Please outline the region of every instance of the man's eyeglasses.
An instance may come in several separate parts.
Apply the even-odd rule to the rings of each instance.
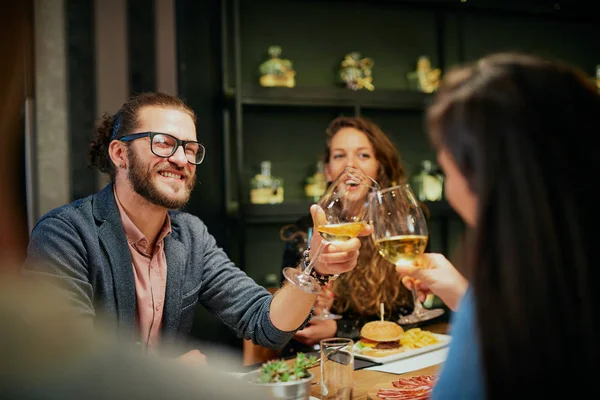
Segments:
[[[117,139],[121,141],[127,142],[146,137],[150,137],[151,152],[159,157],[166,158],[171,157],[181,145],[183,147],[186,158],[189,163],[196,165],[201,164],[205,155],[205,147],[201,144],[195,141],[189,141],[181,140],[169,134],[154,132],[144,132],[124,136]]]

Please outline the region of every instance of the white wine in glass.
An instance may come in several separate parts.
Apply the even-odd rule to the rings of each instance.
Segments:
[[[372,195],[372,199],[370,203],[370,213],[373,226],[373,240],[381,256],[396,266],[416,265],[415,261],[424,254],[428,241],[428,230],[425,218],[418,202],[409,184],[404,184],[382,190]],[[429,310],[423,307],[416,294],[416,289],[413,285],[412,291],[414,307],[412,314],[401,316],[397,323],[404,325],[408,325],[436,318],[444,313],[444,309],[433,309]]]
[[[366,228],[366,222],[362,221],[358,222],[354,222],[335,224],[331,224],[319,225],[317,228],[323,239],[329,243],[343,242],[351,239],[357,236],[360,232]]]
[[[391,237],[375,240],[376,246],[380,254],[387,260],[396,265],[413,265],[419,255],[423,254],[426,248],[428,240],[428,237],[424,235],[400,235]]]
[[[309,265],[302,271],[296,268],[288,267],[283,270],[284,277],[291,283],[309,293],[318,293],[322,291],[319,282],[310,275],[316,261],[322,252],[324,245],[344,242],[356,237],[366,227],[368,216],[368,203],[371,197],[370,195],[380,189],[379,184],[358,169],[351,167],[346,167],[342,173],[329,186],[317,204],[323,209],[323,220],[317,223],[317,230],[322,240],[316,254],[310,261]]]

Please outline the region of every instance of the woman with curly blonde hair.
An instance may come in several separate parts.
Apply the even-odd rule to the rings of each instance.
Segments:
[[[358,338],[360,329],[365,322],[380,318],[380,303],[385,304],[385,319],[396,319],[399,315],[410,312],[413,307],[410,292],[402,285],[393,265],[382,258],[378,253],[370,237],[363,237],[357,266],[353,271],[340,275],[326,292],[329,296],[329,303],[333,300],[330,311],[342,315],[341,320],[314,320],[304,329],[298,332],[286,350],[288,352],[302,351],[324,338],[336,336],[346,336]],[[346,166],[356,167],[378,182],[383,189],[406,181],[406,172],[401,162],[399,152],[382,130],[370,120],[360,117],[338,117],[332,121],[327,129],[327,144],[324,155],[325,173],[328,182],[332,182],[343,170]],[[296,222],[293,229],[287,229],[287,234],[295,238],[285,249],[282,267],[298,265],[303,250],[306,245],[306,232],[313,224],[309,215]],[[328,303],[322,299],[320,303]]]

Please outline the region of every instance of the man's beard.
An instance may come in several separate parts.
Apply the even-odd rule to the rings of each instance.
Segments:
[[[172,198],[162,192],[153,181],[158,170],[168,168],[176,170],[186,174],[183,169],[167,161],[169,166],[157,166],[153,169],[146,169],[143,163],[129,147],[128,152],[129,165],[128,178],[132,185],[134,191],[151,203],[169,209],[178,209],[184,207],[188,202],[196,181],[194,176],[184,176],[186,194],[182,198]]]

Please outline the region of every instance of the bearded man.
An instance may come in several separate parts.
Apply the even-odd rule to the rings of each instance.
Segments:
[[[165,343],[185,338],[192,327],[195,307],[199,304],[213,313],[240,336],[270,348],[282,348],[308,320],[316,295],[305,292],[293,285],[285,285],[274,295],[256,283],[230,261],[201,220],[191,214],[179,211],[188,201],[195,182],[195,170],[205,156],[205,147],[197,141],[195,112],[179,98],[161,93],[144,93],[129,99],[115,115],[105,115],[90,146],[90,163],[111,176],[111,183],[98,193],[50,211],[39,220],[31,234],[25,271],[38,276],[49,277],[65,290],[71,303],[82,317],[92,321],[100,315],[116,326],[120,337],[140,344],[145,350],[156,350]],[[320,278],[349,271],[356,266],[360,240],[355,238],[342,244],[328,245],[318,260],[315,269]],[[183,359],[202,362],[204,357],[197,348],[182,355]],[[314,235],[311,249],[318,249],[320,242],[320,235]],[[310,209],[316,222],[319,208],[314,206]]]

